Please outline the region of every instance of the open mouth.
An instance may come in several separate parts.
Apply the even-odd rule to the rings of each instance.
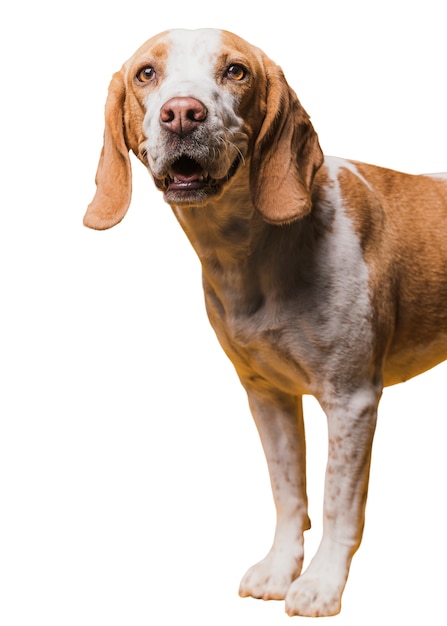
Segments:
[[[211,179],[208,174],[197,161],[185,155],[183,155],[172,164],[170,169],[169,176],[165,182],[168,190],[173,191],[187,191],[202,188],[209,185]]]
[[[242,157],[238,156],[229,170],[224,177],[217,179],[212,177],[208,171],[195,159],[185,154],[183,154],[170,165],[167,176],[155,183],[165,192],[168,202],[184,202],[189,203],[199,201],[203,201],[208,197],[218,194],[225,183],[234,175]]]

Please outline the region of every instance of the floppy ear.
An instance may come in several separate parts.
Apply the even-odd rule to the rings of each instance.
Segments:
[[[104,142],[96,175],[96,193],[84,217],[84,225],[99,230],[110,228],[122,220],[128,209],[131,198],[131,168],[128,148],[126,144],[124,133],[124,112],[125,86],[122,72],[118,72],[113,75],[109,88],[105,109],[105,119]]]
[[[287,223],[305,216],[311,211],[311,189],[314,176],[323,161],[323,155],[315,132],[309,118],[295,94],[288,85],[280,68],[271,62],[267,66],[267,112],[256,141],[250,171],[250,182],[252,199],[256,208],[267,221],[273,223]]]

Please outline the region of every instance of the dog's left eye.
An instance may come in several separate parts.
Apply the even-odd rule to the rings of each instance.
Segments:
[[[242,66],[237,64],[231,64],[226,71],[226,75],[229,79],[237,81],[241,81],[245,77],[247,73],[246,69]]]
[[[145,83],[149,82],[155,78],[155,71],[153,67],[151,66],[145,66],[137,72],[136,77],[139,82]]]

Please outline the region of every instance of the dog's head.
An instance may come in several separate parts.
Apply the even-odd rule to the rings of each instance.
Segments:
[[[202,29],[168,31],[149,39],[112,78],[106,103],[104,141],[96,178],[97,192],[84,217],[85,226],[100,229],[110,228],[124,217],[131,200],[131,184],[130,149],[146,165],[168,203],[178,206],[196,206],[223,195],[237,177],[246,176],[253,204],[266,220],[275,223],[289,222],[306,214],[311,206],[310,191],[314,175],[323,159],[316,134],[305,111],[286,82],[281,70],[258,49],[227,31]]]

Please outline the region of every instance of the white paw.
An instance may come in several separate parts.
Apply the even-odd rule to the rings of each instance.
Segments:
[[[327,576],[323,576],[316,578],[312,576],[308,577],[304,574],[290,586],[285,599],[285,607],[286,613],[290,616],[297,615],[311,617],[331,616],[339,613],[341,608],[341,598],[344,586],[344,582],[341,584]]]
[[[298,577],[302,566],[302,557],[298,558],[294,557],[289,554],[281,554],[270,552],[268,556],[263,560],[250,568],[242,579],[239,590],[239,595],[243,597],[251,596],[255,598],[266,600],[283,600],[293,580]]]

